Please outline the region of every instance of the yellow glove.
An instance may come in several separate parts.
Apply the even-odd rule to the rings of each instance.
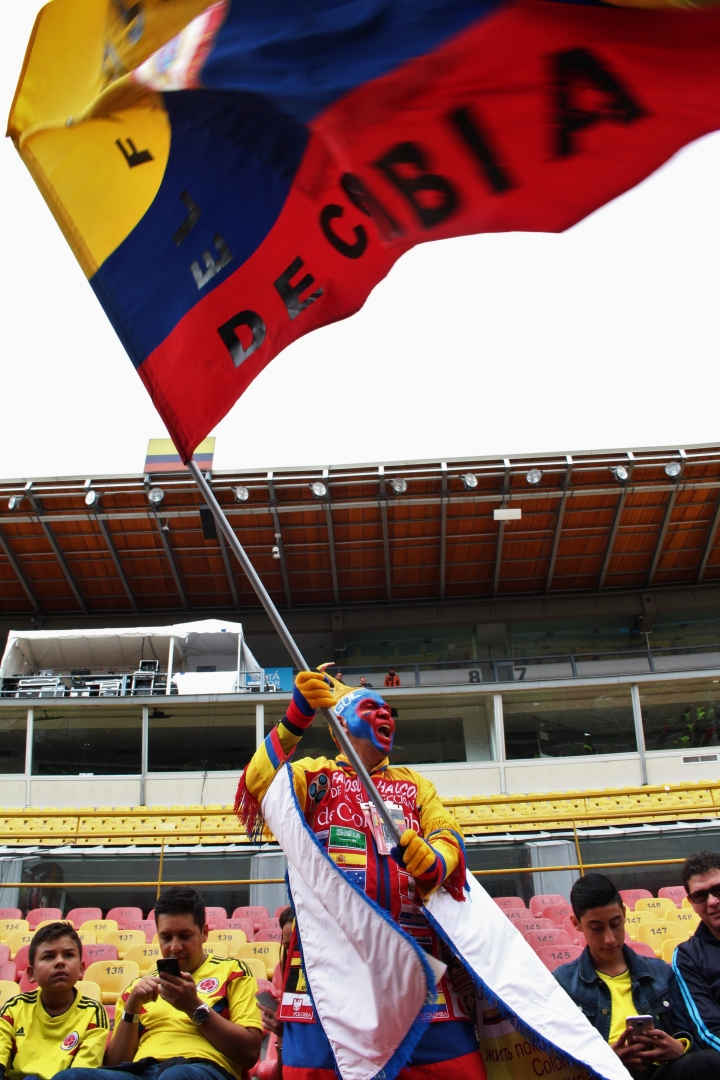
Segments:
[[[403,861],[408,872],[416,879],[421,879],[424,884],[428,884],[441,873],[441,865],[434,848],[430,845],[412,829],[406,829],[400,839]]]
[[[299,693],[311,710],[333,706],[336,698],[333,688],[325,678],[322,673],[309,671],[300,671],[295,680],[295,686],[294,697],[297,705],[305,712],[301,703],[297,701],[297,694]]]

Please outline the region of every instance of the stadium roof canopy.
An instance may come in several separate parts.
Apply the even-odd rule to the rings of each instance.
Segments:
[[[720,515],[720,446],[466,460],[213,473],[213,489],[277,604],[284,607],[561,595],[720,582],[720,550],[715,542]],[[203,537],[202,500],[188,473],[153,478],[165,495],[157,504],[148,500],[150,488],[143,475],[0,482],[0,612],[4,615],[84,616],[226,611],[257,606],[257,600],[221,539]],[[520,520],[495,520],[495,510],[521,510]],[[395,491],[392,481],[406,481],[406,490]],[[235,495],[240,485],[248,491],[244,502]]]

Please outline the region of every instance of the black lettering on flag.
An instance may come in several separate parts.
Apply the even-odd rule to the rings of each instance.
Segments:
[[[400,225],[370,191],[359,177],[351,173],[345,173],[341,178],[340,184],[348,198],[361,212],[373,219],[382,237],[386,240],[402,236],[403,231]]]
[[[469,108],[462,106],[449,113],[449,119],[459,137],[471,152],[479,165],[482,175],[496,194],[501,194],[513,188],[515,185],[499,161],[487,134]]]
[[[345,211],[342,206],[335,204],[327,204],[320,213],[320,224],[325,237],[338,252],[347,258],[356,259],[362,256],[367,247],[367,234],[362,225],[356,226],[353,229],[356,239],[355,243],[350,243],[335,233],[331,226],[333,220],[344,216]]]
[[[303,260],[298,256],[273,284],[283,300],[291,320],[295,319],[301,312],[323,295],[323,289],[319,288],[301,302],[300,294],[309,288],[315,280],[311,274],[306,274],[297,284],[292,284],[291,280],[304,264]]]
[[[262,319],[256,312],[249,310],[243,310],[218,328],[218,332],[228,350],[236,368],[240,367],[243,362],[262,345],[266,335],[266,327]],[[249,328],[252,338],[246,349],[243,345],[237,330],[243,326]]]
[[[229,248],[220,234],[216,234],[213,239],[213,243],[220,255],[218,259],[214,258],[208,249],[201,254],[206,268],[202,270],[197,260],[192,263],[190,268],[199,291],[232,260],[233,256]]]
[[[128,138],[124,141],[127,143],[128,150],[120,139],[114,140],[123,155],[130,169],[154,160],[153,156],[148,149],[138,151],[132,139]]]
[[[456,210],[459,200],[454,188],[446,178],[439,175],[425,172],[427,162],[423,151],[418,144],[409,141],[398,144],[374,164],[409,202],[423,227],[428,229],[444,221]],[[418,197],[423,193],[430,193],[438,198],[431,199],[430,204]]]
[[[580,151],[577,136],[578,132],[604,121],[622,124],[629,124],[645,115],[645,111],[616,75],[603,66],[596,56],[581,47],[555,54],[552,60],[555,101],[555,153],[558,157],[571,155]],[[597,103],[595,108],[582,107],[579,98],[581,90],[594,92]]]
[[[200,218],[202,214],[202,212],[187,191],[182,191],[180,197],[187,208],[189,212],[187,217],[173,235],[173,240],[176,246],[179,246],[189,233]]]

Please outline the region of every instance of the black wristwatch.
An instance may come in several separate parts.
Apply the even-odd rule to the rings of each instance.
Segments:
[[[196,1026],[202,1025],[207,1019],[211,1010],[209,1005],[204,1003],[199,1005],[197,1009],[190,1015],[191,1022]]]

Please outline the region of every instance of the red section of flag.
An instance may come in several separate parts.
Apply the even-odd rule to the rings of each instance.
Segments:
[[[422,57],[353,92],[319,118],[292,191],[273,230],[250,259],[187,315],[140,369],[141,374],[181,454],[189,455],[273,357],[300,335],[355,312],[398,256],[418,242],[482,231],[561,231],[641,180],[686,143],[720,126],[720,13],[636,11],[529,1],[507,9],[476,25],[430,56]]]

